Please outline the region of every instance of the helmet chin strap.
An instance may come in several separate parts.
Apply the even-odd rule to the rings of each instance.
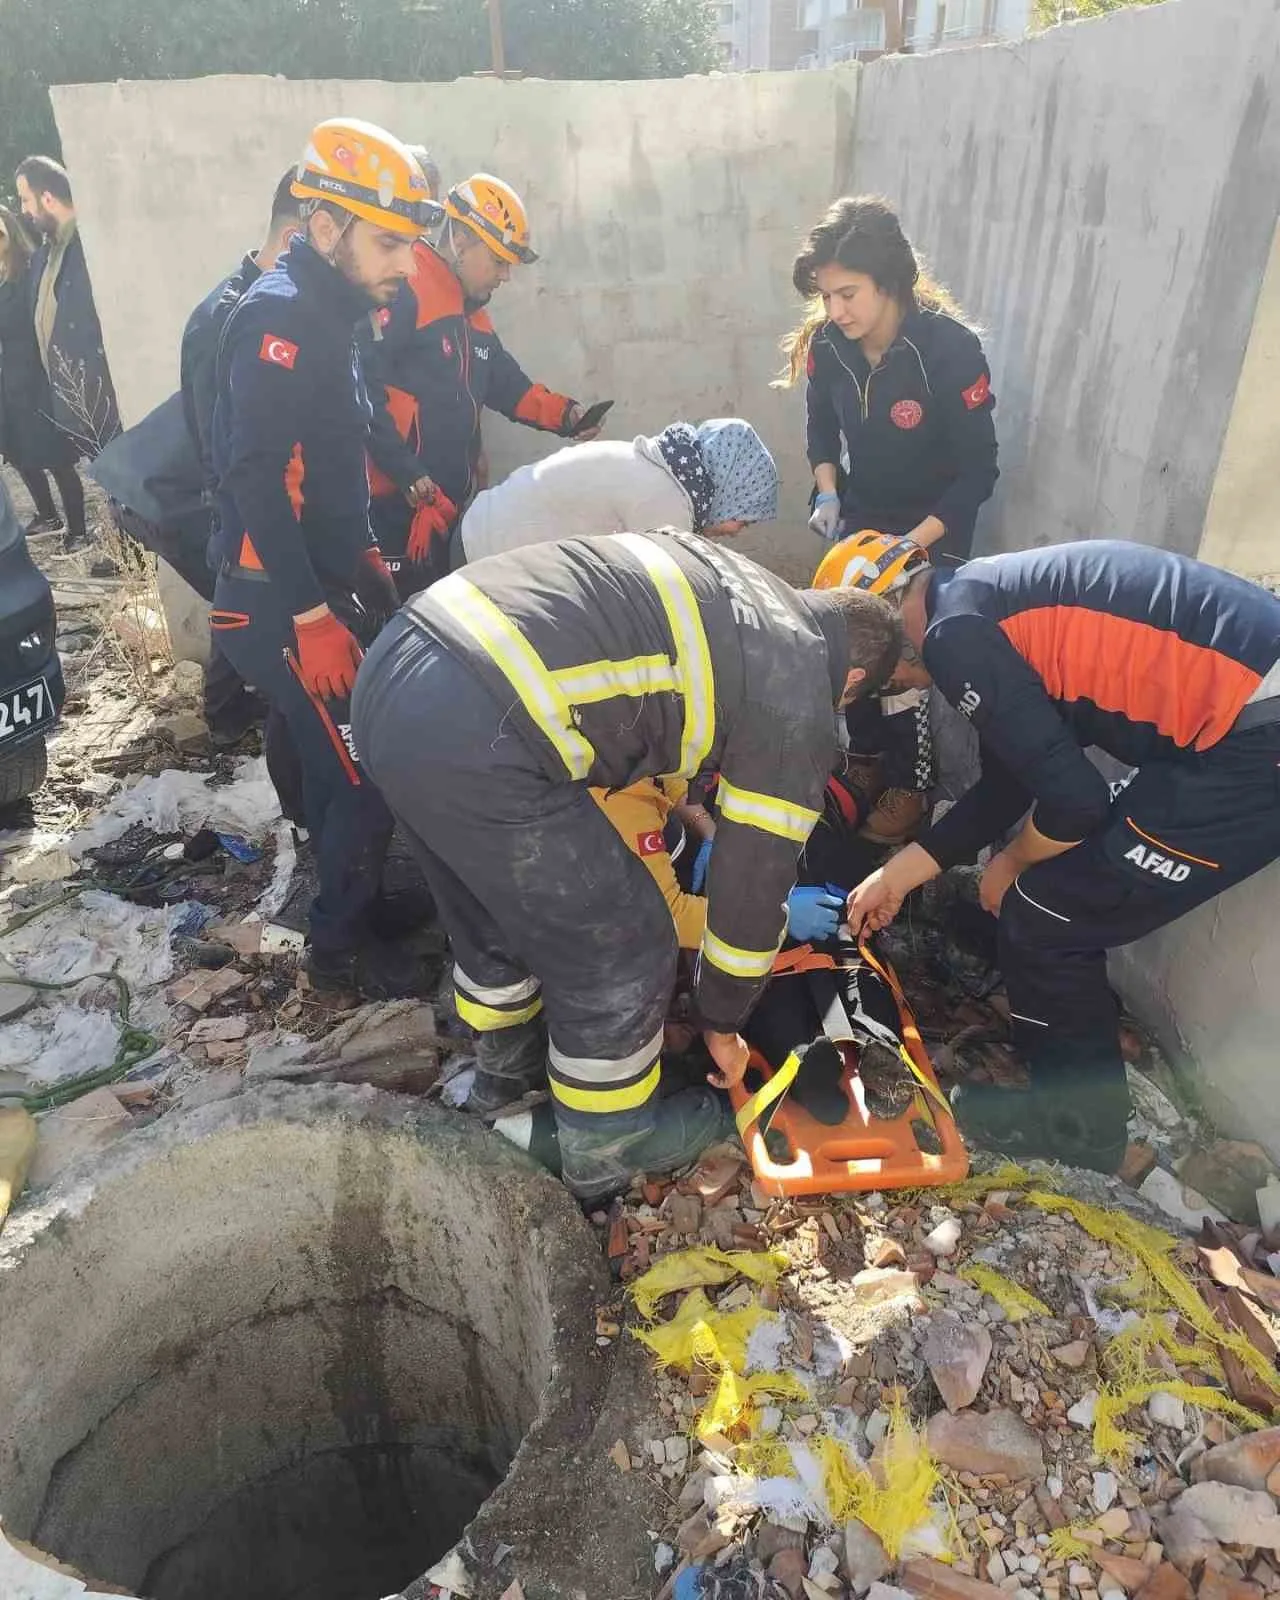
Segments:
[[[350,226],[356,220],[353,212],[344,212],[342,224],[330,250],[326,251],[317,248],[317,254],[335,270],[340,271],[336,261],[336,253]]]

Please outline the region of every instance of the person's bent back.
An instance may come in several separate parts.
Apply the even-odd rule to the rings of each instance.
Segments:
[[[667,527],[713,537],[734,534],[753,523],[772,520],[778,509],[778,473],[769,450],[751,425],[740,419],[716,419],[696,427],[676,422],[654,437],[641,436],[632,441],[596,441],[565,448],[510,475],[507,479],[477,496],[462,522],[456,564],[552,540]]]

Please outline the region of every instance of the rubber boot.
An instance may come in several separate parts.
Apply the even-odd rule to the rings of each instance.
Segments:
[[[569,1112],[557,1103],[556,1114],[563,1179],[567,1188],[586,1206],[595,1205],[626,1189],[638,1174],[666,1175],[694,1162],[707,1147],[733,1134],[734,1124],[727,1100],[708,1088],[690,1088],[663,1099],[655,1097],[636,1111],[594,1115]]]
[[[355,992],[369,1000],[385,1000],[412,997],[420,993],[424,977],[421,963],[413,952],[395,944],[369,939],[353,949],[335,950],[317,950],[310,946],[303,958],[302,965],[315,989],[322,992]]]
[[[951,1094],[952,1109],[965,1140],[972,1145],[1019,1159],[1051,1160],[1112,1175],[1118,1170],[1127,1149],[1127,1122],[1133,1108],[1125,1081],[1084,1076],[1071,1081],[1021,1090],[987,1085],[960,1084]]]
[[[465,1110],[478,1115],[487,1115],[520,1100],[528,1093],[543,1086],[547,1078],[548,1042],[544,1016],[540,1013],[531,1019],[507,1028],[476,1034],[477,1067],[474,1084],[465,1105]]]

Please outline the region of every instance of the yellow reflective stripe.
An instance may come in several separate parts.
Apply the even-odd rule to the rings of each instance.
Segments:
[[[664,607],[676,652],[675,669],[676,684],[684,700],[681,754],[677,775],[691,779],[701,768],[713,744],[715,731],[714,680],[710,654],[698,604],[690,583],[677,562],[654,541],[629,533],[614,536],[643,565]]]
[[[751,951],[732,946],[720,938],[708,927],[704,932],[701,950],[702,955],[714,965],[732,976],[740,978],[758,978],[769,974],[781,943],[781,936],[778,945],[767,951]]]
[[[614,1088],[602,1087],[589,1089],[567,1084],[552,1076],[549,1080],[553,1097],[570,1109],[601,1114],[634,1109],[646,1103],[658,1088],[661,1075],[661,1062],[655,1062],[652,1068],[643,1078],[632,1084]]]
[[[721,774],[717,799],[722,819],[736,822],[804,845],[819,818],[819,813],[815,810],[735,786]]]
[[[580,703],[677,690],[675,670],[666,655],[651,655],[623,660],[603,660],[557,671],[552,675],[557,687],[570,703]]]
[[[594,759],[593,748],[574,728],[568,701],[524,635],[480,590],[457,573],[438,582],[433,595],[503,672],[533,721],[553,744],[574,779],[586,778]]]
[[[495,1032],[530,1020],[541,1011],[543,1002],[540,994],[524,1007],[514,1010],[502,1010],[487,1006],[469,999],[460,993],[455,993],[456,1008],[460,1018],[479,1032]]]

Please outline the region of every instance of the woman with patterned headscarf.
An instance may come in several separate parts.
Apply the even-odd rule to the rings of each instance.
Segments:
[[[653,437],[638,436],[633,442],[600,440],[568,447],[517,471],[475,498],[462,523],[455,565],[529,545],[553,540],[668,527],[712,537],[734,535],[750,524],[775,519],[778,507],[778,477],[772,455],[752,426],[742,419],[716,419],[697,426],[677,421]]]

